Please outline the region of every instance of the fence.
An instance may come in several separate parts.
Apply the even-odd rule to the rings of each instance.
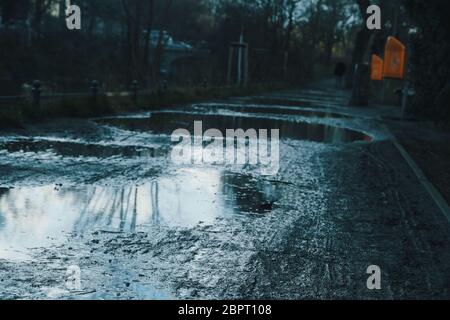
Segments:
[[[101,87],[98,81],[92,81],[87,92],[63,93],[44,93],[41,82],[36,80],[28,89],[28,94],[16,96],[0,96],[0,125],[10,125],[14,123],[21,123],[28,119],[39,119],[59,117],[77,117],[86,118],[131,111],[146,110],[152,110],[202,101],[224,99],[234,96],[246,96],[274,90],[284,89],[288,87],[288,83],[260,83],[247,86],[210,86],[206,80],[199,85],[173,86],[169,87],[169,83],[165,80],[151,89],[141,88],[138,81],[133,81],[128,91],[108,92]]]
[[[75,98],[89,98],[96,99],[101,94],[111,97],[115,96],[130,97],[136,104],[137,102],[139,94],[139,81],[132,81],[131,91],[113,92],[106,92],[101,93],[99,82],[95,80],[91,82],[90,90],[85,92],[59,93],[43,94],[42,89],[42,85],[39,80],[35,80],[33,83],[29,94],[18,95],[14,96],[0,96],[0,107],[6,105],[12,106],[22,104],[28,104],[33,107],[37,108],[47,101]],[[168,89],[168,84],[162,83],[159,89],[164,91]],[[151,90],[143,90],[143,92],[151,92]]]

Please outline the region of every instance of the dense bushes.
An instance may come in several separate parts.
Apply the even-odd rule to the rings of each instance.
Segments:
[[[416,35],[412,40],[412,53],[411,57],[412,77],[412,82],[416,92],[411,111],[420,116],[422,116],[450,124],[450,41],[450,20],[448,15],[450,11],[450,2],[447,0],[435,0],[431,1],[421,0],[405,0],[405,5],[410,15],[412,23],[418,28]]]

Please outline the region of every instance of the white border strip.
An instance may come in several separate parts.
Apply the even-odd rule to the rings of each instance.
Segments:
[[[441,194],[431,182],[427,178],[424,173],[392,133],[387,126],[383,122],[382,126],[389,138],[394,144],[403,157],[427,191],[433,199],[450,224],[450,208],[446,201]]]

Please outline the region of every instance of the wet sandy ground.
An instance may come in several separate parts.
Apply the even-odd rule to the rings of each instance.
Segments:
[[[78,120],[59,120],[29,128],[25,131],[4,133],[0,139],[0,299],[181,299],[202,298],[288,299],[437,299],[450,297],[450,227],[393,145],[385,137],[373,110],[345,108],[346,94],[329,90],[310,89],[212,104],[200,104],[154,115],[150,121],[147,114],[112,119]],[[281,129],[281,169],[276,177],[261,176],[257,167],[236,168],[227,166],[176,166],[168,159],[169,145],[167,133],[175,127],[189,125],[196,118],[211,126],[225,125],[258,126],[275,125]],[[376,264],[382,269],[382,290],[368,291],[366,268]],[[80,266],[82,288],[68,291],[66,270],[71,265]]]

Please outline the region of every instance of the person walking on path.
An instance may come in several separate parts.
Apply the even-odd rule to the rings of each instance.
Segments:
[[[338,62],[336,65],[334,73],[336,78],[336,87],[338,88],[342,88],[343,84],[343,80],[347,70],[346,64],[342,62]]]

